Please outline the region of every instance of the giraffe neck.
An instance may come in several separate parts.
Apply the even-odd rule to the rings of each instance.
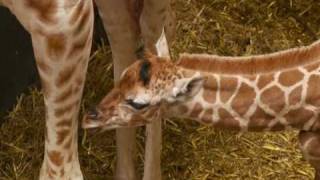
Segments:
[[[199,71],[223,74],[243,75],[245,74],[249,75],[269,73],[281,71],[294,68],[301,66],[305,66],[320,61],[320,40],[319,40],[308,46],[304,46],[299,48],[294,48],[273,53],[261,55],[232,57],[203,54],[182,54],[179,58],[177,65],[189,69],[195,69]]]
[[[318,90],[320,87],[320,62],[316,62],[302,66],[269,73],[257,74],[220,74],[204,72],[200,72],[208,77],[203,86],[196,96],[184,105],[179,107],[177,111],[184,117],[193,119],[220,128],[246,131],[281,130],[288,128],[295,128],[307,130],[315,130],[319,129],[319,124],[317,120],[318,111],[320,104],[319,98],[320,94]],[[198,70],[183,69],[189,73],[194,73],[199,72]]]

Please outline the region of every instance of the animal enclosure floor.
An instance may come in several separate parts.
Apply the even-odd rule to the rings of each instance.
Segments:
[[[320,17],[318,13],[320,6],[320,1],[314,0],[240,0],[174,0],[172,4],[177,16],[177,33],[171,49],[172,57],[177,57],[178,53],[186,52],[219,54],[220,55],[246,55],[266,53],[308,44],[320,38]],[[297,144],[297,131],[289,131],[277,133],[247,133],[241,134],[234,132],[216,130],[188,120],[178,119],[165,120],[163,127],[162,169],[163,179],[176,180],[208,180],[243,179],[247,180],[264,179],[276,180],[293,179],[299,180],[312,179],[314,171],[303,159]],[[21,96],[15,108],[0,127],[0,180],[28,180],[37,179],[43,156],[44,130],[44,111],[42,95],[38,90],[31,89],[29,94]],[[114,139],[115,131],[109,131],[98,133],[80,129],[79,146],[81,167],[86,179],[90,180],[111,179],[115,169],[116,148]],[[93,56],[89,66],[82,108],[82,112],[89,106],[96,103],[109,91],[113,84],[111,53],[109,46],[103,46]],[[142,175],[144,152],[144,128],[138,128],[137,139],[137,171]]]

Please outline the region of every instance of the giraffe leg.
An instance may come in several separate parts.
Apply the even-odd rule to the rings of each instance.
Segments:
[[[167,25],[168,33],[173,33],[175,29],[169,26],[173,24],[171,17],[172,13],[171,11],[169,15],[170,1],[168,0],[164,0],[160,1],[156,0],[144,0],[144,5],[140,19],[140,24],[142,37],[144,41],[145,46],[155,51],[159,55],[169,56],[168,51],[168,47],[167,43],[161,45],[164,47],[155,47],[155,44],[159,41],[165,25]],[[161,148],[162,144],[161,129],[161,121],[155,121],[147,126],[146,135],[145,159],[144,168],[144,173],[143,180],[149,180],[151,179],[156,180],[161,180]],[[166,41],[165,35],[161,37]],[[172,37],[172,34],[171,34],[167,37]]]
[[[305,158],[315,169],[315,180],[320,180],[320,132],[311,132],[301,131],[299,135],[300,148]]]
[[[174,36],[175,30],[175,17],[174,13],[171,9],[170,4],[170,0],[163,0],[159,1],[155,0],[144,0],[144,4],[140,19],[140,24],[142,37],[144,41],[146,47],[150,48],[154,48],[155,43],[157,42],[162,32],[163,27],[165,30],[167,40],[170,42]]]
[[[172,8],[169,4],[166,17],[164,27],[165,35],[166,39],[168,42],[168,44],[172,44],[171,43],[174,39],[175,38],[176,26],[176,16],[174,10],[172,10]]]
[[[5,1],[4,0],[0,0],[0,6],[5,6]]]
[[[114,67],[114,77],[116,81],[118,81],[123,70],[132,63],[136,60],[135,51],[137,47],[138,31],[137,23],[135,23],[133,18],[128,9],[128,1],[118,0],[120,1],[108,0],[96,0],[97,5],[105,27],[111,47],[113,57]],[[117,155],[117,163],[116,170],[115,179],[124,180],[130,180],[137,179],[134,165],[136,144],[135,137],[135,128],[128,128],[124,129],[116,129]]]
[[[83,88],[91,46],[93,23],[93,8],[92,1],[83,0],[69,1],[48,0],[44,1],[27,0],[25,1],[16,1],[9,7],[23,25],[31,34],[33,47],[37,65],[40,75],[46,111],[45,147],[44,156],[44,160],[40,172],[40,180],[54,179],[65,180],[82,180],[83,178],[79,164],[77,139],[78,115]]]

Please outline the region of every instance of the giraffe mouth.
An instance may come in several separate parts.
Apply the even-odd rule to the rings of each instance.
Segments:
[[[97,128],[101,127],[101,122],[100,124],[99,120],[93,120],[87,117],[87,115],[85,115],[82,121],[82,128],[85,129],[90,129]]]
[[[102,119],[103,119],[101,111],[96,108],[94,108],[90,110],[84,115],[82,122],[82,128],[85,129],[99,128],[99,127],[103,126]]]
[[[85,129],[96,129],[101,128],[101,131],[112,130],[112,129],[123,128],[127,128],[138,127],[143,126],[149,123],[149,122],[144,121],[132,123],[128,124],[129,123],[119,123],[115,124],[111,123],[112,124],[107,124],[103,123],[102,119],[100,120],[93,120],[89,118],[85,115],[82,121],[82,128]]]

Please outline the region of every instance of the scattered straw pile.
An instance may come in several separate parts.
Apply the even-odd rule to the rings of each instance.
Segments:
[[[179,52],[204,52],[227,55],[246,55],[270,52],[310,43],[320,37],[320,18],[317,12],[320,8],[320,2],[315,0],[223,0],[174,0],[173,5],[177,15],[177,36],[172,49],[172,54],[175,58]],[[163,179],[191,180],[220,179],[313,179],[313,170],[303,159],[297,147],[296,131],[277,133],[251,133],[239,134],[232,132],[215,130],[187,120],[167,120],[164,125],[162,164]],[[38,91],[32,90],[30,94],[21,96],[18,104],[0,128],[0,180],[15,179],[22,180],[36,179],[43,155],[43,142],[44,110],[41,95]],[[84,133],[81,129],[79,141],[80,159],[85,178],[90,180],[111,179],[115,165],[115,150],[114,131],[97,134],[90,132]],[[96,102],[112,87],[112,76],[111,53],[108,47],[103,47],[91,62],[87,81],[82,110],[87,106]],[[143,128],[139,128],[138,139],[138,169],[142,174],[144,132]]]

